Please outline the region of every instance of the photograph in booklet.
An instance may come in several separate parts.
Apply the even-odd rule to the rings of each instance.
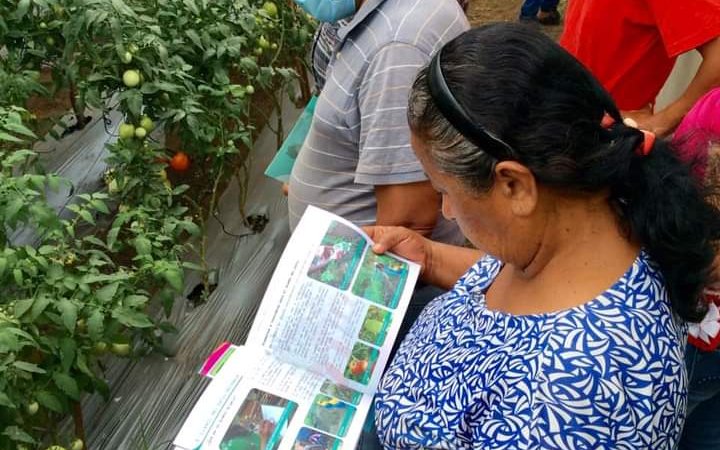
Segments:
[[[323,393],[341,400],[347,403],[350,403],[357,406],[362,398],[362,393],[350,388],[336,384],[332,381],[328,379],[323,384],[320,390]]]
[[[293,446],[293,450],[339,450],[342,445],[342,441],[315,430],[303,427],[298,434]]]
[[[344,376],[348,379],[367,385],[369,382],[379,355],[379,351],[361,342],[357,342],[354,346],[347,365],[344,372]]]
[[[347,290],[361,258],[366,245],[364,238],[354,230],[341,223],[333,221],[316,251],[314,258],[308,271],[308,277],[342,290]]]
[[[369,251],[362,262],[359,273],[352,288],[353,294],[373,302],[393,309],[397,306],[408,276],[408,264],[388,255],[379,255]]]
[[[349,426],[352,421],[356,411],[355,407],[332,397],[320,394],[315,397],[315,398],[308,414],[305,419],[305,425],[318,429],[335,436],[345,437]]]
[[[256,389],[252,389],[240,407],[231,424],[220,443],[220,450],[274,450],[278,448],[288,424],[291,420],[297,408],[297,404],[281,397]]]
[[[385,340],[386,335],[392,320],[392,313],[373,305],[372,304],[369,308],[359,334],[359,338],[362,340],[377,346],[382,346]]]

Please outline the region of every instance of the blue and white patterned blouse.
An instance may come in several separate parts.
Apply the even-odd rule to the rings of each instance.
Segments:
[[[383,379],[376,398],[376,422],[381,440],[387,449],[628,449],[672,449],[678,440],[684,424],[687,382],[684,361],[685,328],[672,314],[660,273],[642,251],[626,274],[607,291],[584,305],[554,313],[520,316],[488,310],[484,293],[502,268],[502,263],[490,257],[483,258],[460,279],[453,290],[436,299],[426,308],[405,339]]]

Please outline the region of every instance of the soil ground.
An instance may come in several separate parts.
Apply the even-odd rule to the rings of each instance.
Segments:
[[[475,26],[494,21],[516,21],[523,1],[521,0],[470,0],[470,6],[468,10],[468,16],[472,25]],[[542,28],[555,38],[559,37],[562,30],[562,26],[555,26],[553,27],[544,27]],[[561,0],[559,10],[563,13],[568,0]]]

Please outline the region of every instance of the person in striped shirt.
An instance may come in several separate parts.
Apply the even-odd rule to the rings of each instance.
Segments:
[[[321,22],[318,26],[314,35],[312,49],[310,55],[312,73],[316,94],[320,93],[325,83],[327,67],[335,47],[338,42],[338,30],[350,23],[351,17],[334,22]],[[471,0],[456,0],[466,14]]]
[[[323,40],[316,43],[313,58],[322,87],[312,125],[292,172],[288,193],[290,224],[293,229],[308,204],[312,204],[345,217],[359,225],[381,224],[406,226],[446,242],[459,243],[465,240],[455,225],[442,219],[440,212],[440,198],[428,181],[410,146],[410,135],[406,118],[407,98],[413,79],[440,46],[469,28],[463,9],[457,0],[354,0],[327,1],[295,0],[309,13],[331,25],[322,25],[330,38],[322,44],[323,56],[317,54]],[[324,55],[328,55],[326,66],[321,62]],[[333,50],[325,51],[330,44]]]

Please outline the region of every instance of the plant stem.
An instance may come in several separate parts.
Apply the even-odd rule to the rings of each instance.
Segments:
[[[84,426],[82,408],[80,402],[74,402],[72,405],[72,413],[74,424],[76,437],[82,440],[84,444],[84,450],[89,450],[89,449]]]
[[[69,88],[69,95],[75,117],[76,117],[76,129],[79,130],[83,129],[87,124],[89,122],[85,116],[84,112],[84,108],[82,108],[76,98],[76,88],[75,84],[71,82]]]

